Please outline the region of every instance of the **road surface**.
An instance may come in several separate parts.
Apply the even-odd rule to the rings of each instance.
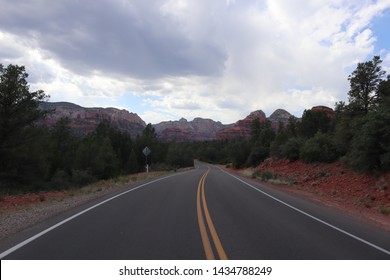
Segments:
[[[234,176],[215,166],[195,162],[195,169],[140,183],[131,187],[119,195],[83,206],[51,219],[0,244],[0,259],[146,259],[274,259],[390,259],[390,233],[356,220],[337,211],[287,193],[267,187],[249,180]]]

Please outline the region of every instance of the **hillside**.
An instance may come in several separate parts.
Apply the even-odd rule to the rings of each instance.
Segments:
[[[154,128],[159,139],[166,142],[173,141],[179,142],[192,141],[206,141],[215,140],[217,132],[227,126],[218,121],[218,122],[210,119],[196,118],[192,121],[188,121],[182,117],[179,121],[166,121],[153,125]]]
[[[379,177],[369,174],[364,174],[351,171],[346,165],[340,162],[332,163],[324,163],[306,164],[300,161],[292,161],[281,159],[268,159],[255,168],[238,170],[239,173],[262,180],[278,188],[301,195],[339,209],[352,215],[371,220],[373,222],[380,225],[390,231],[390,174],[389,172]]]
[[[85,135],[94,131],[101,121],[105,121],[122,131],[126,132],[132,136],[136,136],[142,132],[146,125],[144,121],[136,114],[127,111],[114,108],[85,108],[75,104],[66,102],[42,102],[39,107],[43,110],[51,110],[52,112],[41,122],[49,127],[54,125],[59,120],[62,118],[68,118],[70,122],[70,127],[80,135]]]

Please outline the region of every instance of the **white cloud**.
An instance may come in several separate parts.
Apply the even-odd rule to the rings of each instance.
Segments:
[[[370,24],[375,17],[390,7],[390,0],[350,2],[345,0],[313,1],[294,0],[244,1],[211,1],[187,0],[151,1],[146,4],[142,1],[103,1],[96,5],[71,1],[56,3],[52,10],[40,9],[46,5],[44,1],[32,4],[28,1],[20,1],[23,7],[0,0],[3,12],[0,11],[0,62],[4,64],[13,63],[25,65],[29,73],[32,87],[43,89],[52,96],[52,101],[70,101],[85,106],[125,106],[120,102],[128,94],[140,101],[133,105],[126,104],[128,110],[138,113],[148,122],[154,123],[169,119],[204,117],[230,123],[244,117],[253,110],[262,109],[269,115],[274,109],[283,108],[297,114],[314,105],[326,105],[332,107],[337,100],[347,100],[348,83],[347,76],[359,61],[372,59],[375,43],[379,40],[371,29]],[[385,66],[390,64],[389,50],[381,50]]]

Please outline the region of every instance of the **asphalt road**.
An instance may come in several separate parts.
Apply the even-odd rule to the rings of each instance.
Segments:
[[[390,233],[362,222],[354,218],[299,197],[264,186],[245,179],[236,177],[214,166],[196,162],[194,170],[178,173],[136,185],[120,195],[85,205],[51,219],[0,244],[0,259],[202,259],[390,259]]]

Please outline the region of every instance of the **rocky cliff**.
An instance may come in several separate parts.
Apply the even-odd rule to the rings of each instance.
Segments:
[[[322,111],[324,111],[327,115],[328,117],[332,119],[333,118],[336,116],[336,112],[332,109],[328,107],[324,106],[315,106],[311,108],[311,110]]]
[[[281,123],[284,127],[285,126],[288,124],[289,120],[289,118],[294,116],[285,110],[281,109],[276,109],[268,118],[268,120],[271,121],[272,128],[276,130],[279,128],[279,127]]]
[[[227,127],[220,122],[217,122],[210,119],[196,118],[192,121],[188,121],[183,118],[178,121],[167,121],[163,122],[153,125],[155,129],[157,135],[160,140],[168,142],[171,141],[181,142],[188,141],[206,141],[215,140],[217,131]]]
[[[107,121],[110,125],[130,134],[131,136],[135,136],[141,134],[146,125],[145,123],[137,114],[129,112],[125,110],[121,110],[114,108],[85,108],[75,104],[66,102],[42,102],[39,107],[43,110],[49,110],[54,111],[46,117],[42,122],[44,124],[50,127],[54,125],[59,120],[62,118],[68,118],[70,122],[70,127],[75,130],[78,135],[85,135],[94,131],[101,121]]]
[[[236,122],[236,123],[230,126],[220,130],[216,133],[216,139],[221,140],[239,138],[246,138],[250,137],[251,133],[251,125],[254,120],[257,119],[261,122],[263,122],[266,120],[266,116],[264,112],[260,110],[258,110],[253,112],[245,118]]]

